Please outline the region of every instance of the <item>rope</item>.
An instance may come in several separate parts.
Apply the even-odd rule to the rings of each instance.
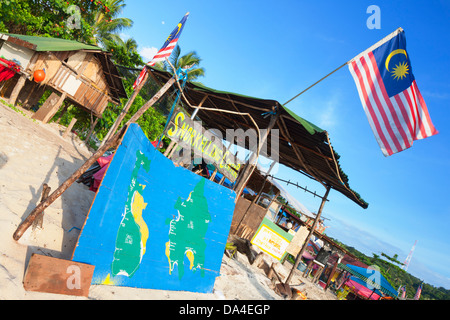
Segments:
[[[167,120],[165,126],[157,144],[157,146],[159,146],[169,123],[177,104],[178,104],[180,97],[180,93],[183,92],[186,83],[188,78],[188,71],[192,68],[185,69],[179,68],[177,72],[176,71],[177,76],[181,76],[181,79],[183,82],[178,91],[177,89],[177,96],[171,108],[171,110],[167,118]]]

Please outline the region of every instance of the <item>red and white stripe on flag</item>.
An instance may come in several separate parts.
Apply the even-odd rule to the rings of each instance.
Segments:
[[[165,47],[160,49],[150,62],[149,61],[148,65],[153,66],[158,62],[163,61],[170,56],[177,43],[178,39],[179,38],[177,38],[173,40]]]
[[[360,98],[369,122],[378,143],[384,155],[388,156],[411,147],[414,140],[422,139],[429,137],[438,133],[431,121],[426,104],[418,88],[415,79],[410,87],[394,96],[389,97],[385,87],[373,53],[370,51],[349,62],[349,68],[357,87]]]
[[[178,39],[179,38],[177,38],[173,40],[165,47],[161,48],[147,65],[152,66],[153,66],[158,62],[163,61],[170,56],[177,43]],[[141,72],[133,85],[133,89],[137,89],[135,88],[141,83],[145,76],[147,72],[148,72],[146,67],[144,67],[144,68]]]
[[[154,66],[158,62],[163,61],[170,56],[178,41],[180,35],[188,18],[190,12],[187,12],[180,22],[170,34],[159,51],[157,53],[147,65],[148,66]],[[140,74],[133,85],[133,90],[141,83],[148,71],[146,66]]]

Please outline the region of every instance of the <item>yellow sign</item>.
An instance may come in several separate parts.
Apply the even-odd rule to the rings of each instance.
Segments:
[[[214,165],[220,173],[224,174],[232,183],[236,180],[241,164],[238,162],[236,157],[228,150],[224,146],[218,138],[212,140],[213,135],[207,133],[202,126],[196,123],[187,116],[184,112],[179,110],[180,111],[175,112],[170,122],[171,125],[166,134],[171,140],[176,142],[184,148],[189,148],[200,153],[205,161]]]
[[[265,225],[262,225],[257,233],[252,240],[251,243],[257,246],[262,250],[276,259],[281,260],[286,250],[286,249],[290,242],[285,238],[274,231]]]

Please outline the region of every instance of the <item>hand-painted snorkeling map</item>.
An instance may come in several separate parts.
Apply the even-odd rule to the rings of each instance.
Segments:
[[[234,200],[236,195],[233,191],[208,180],[182,167],[175,167],[173,163],[154,148],[139,127],[133,123],[128,129],[121,144],[117,150],[98,191],[79,239],[72,260],[96,266],[91,284],[101,284],[165,290],[178,290],[211,293],[217,276],[218,276],[234,210]]]

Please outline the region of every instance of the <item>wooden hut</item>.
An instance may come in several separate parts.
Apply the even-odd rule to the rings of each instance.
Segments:
[[[8,60],[13,60],[21,66],[21,72],[17,74],[2,86],[0,93],[4,98],[8,98],[10,103],[20,102],[26,109],[35,106],[47,89],[53,92],[35,114],[33,118],[40,120],[46,123],[54,116],[65,100],[76,106],[90,113],[100,119],[109,102],[118,105],[121,98],[127,98],[126,92],[117,69],[110,59],[111,54],[98,47],[64,39],[0,33],[0,56]],[[44,70],[46,74],[44,80],[38,84],[33,79],[33,75],[35,70]]]

